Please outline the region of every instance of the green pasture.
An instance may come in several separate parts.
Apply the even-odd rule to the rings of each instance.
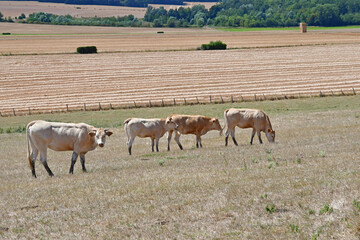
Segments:
[[[4,134],[8,128],[20,129],[26,126],[28,122],[39,119],[52,121],[67,122],[85,122],[97,126],[114,128],[122,126],[123,121],[131,117],[156,118],[165,118],[172,113],[187,114],[196,114],[216,117],[222,120],[224,110],[231,107],[238,108],[251,108],[262,109],[270,115],[275,114],[284,114],[306,112],[311,111],[348,110],[353,110],[360,109],[360,100],[359,96],[346,96],[344,97],[317,97],[287,100],[269,101],[247,102],[240,102],[221,104],[182,105],[162,107],[125,109],[98,111],[78,111],[63,113],[48,114],[30,115],[0,118],[0,128]]]

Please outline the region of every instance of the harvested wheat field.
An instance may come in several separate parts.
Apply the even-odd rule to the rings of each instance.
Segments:
[[[90,5],[78,5],[58,3],[43,2],[29,1],[0,1],[0,7],[1,11],[5,17],[19,17],[23,13],[27,16],[32,13],[41,12],[50,13],[58,15],[66,15],[68,14],[74,17],[92,17],[96,16],[100,17],[123,16],[131,14],[138,18],[142,18],[146,12],[146,8],[138,8],[128,7],[112,6]]]
[[[25,1],[0,1],[0,7],[2,14],[6,17],[13,17],[11,18],[19,17],[23,13],[27,16],[32,13],[41,12],[50,13],[58,15],[66,15],[68,14],[74,17],[99,17],[126,16],[131,14],[138,18],[143,18],[146,12],[147,8],[133,7],[114,6],[98,5],[79,5],[73,4],[53,3],[47,2]],[[198,4],[204,5],[207,9],[216,4],[216,2],[183,2],[186,4],[184,6],[176,5],[167,5],[149,4],[157,9],[161,6],[168,10],[177,8],[182,7],[191,7]]]
[[[67,52],[79,45],[97,45],[101,53],[93,55],[65,54],[25,55],[2,55],[0,59],[3,67],[0,78],[0,112],[5,115],[36,112],[99,108],[122,107],[145,105],[156,105],[176,103],[203,102],[218,101],[239,100],[253,98],[257,94],[257,99],[266,97],[303,96],[326,94],[352,93],[360,90],[360,38],[354,39],[360,33],[340,32],[333,32],[304,35],[291,32],[239,33],[228,33],[212,30],[197,31],[193,30],[172,31],[167,34],[157,34],[149,33],[154,29],[120,29],[129,32],[122,34],[81,35],[17,36],[1,37],[0,45],[15,53],[46,52]],[[243,40],[232,47],[260,47],[247,49],[237,49],[222,51],[163,51],[168,49],[178,50],[197,46],[211,39],[220,39],[230,43],[239,39]],[[288,46],[308,43],[300,39],[308,37],[313,45],[307,46]],[[103,53],[117,50],[125,52]],[[115,44],[124,45],[116,49]],[[68,42],[74,45],[70,49]],[[112,38],[118,39],[116,44]],[[14,44],[6,45],[9,41]],[[23,41],[28,47],[21,44]],[[268,47],[272,45],[281,47]]]

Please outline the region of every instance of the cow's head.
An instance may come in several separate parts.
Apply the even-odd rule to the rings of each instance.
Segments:
[[[267,138],[270,143],[274,143],[275,141],[275,131],[269,128],[268,128],[265,133]]]
[[[212,124],[211,129],[220,131],[220,136],[222,135],[222,131],[223,129],[220,124],[218,119],[215,117],[216,118],[212,118],[211,121]]]
[[[114,133],[110,131],[111,130],[101,128],[98,128],[94,129],[88,133],[90,137],[94,138],[95,143],[100,147],[104,147],[106,138],[106,136],[110,136]]]
[[[168,131],[173,130],[177,130],[178,126],[179,125],[174,122],[172,117],[168,117],[165,121],[165,129]]]

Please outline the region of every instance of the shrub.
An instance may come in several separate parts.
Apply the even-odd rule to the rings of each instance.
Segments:
[[[97,49],[96,46],[86,46],[84,47],[78,47],[77,49],[77,53],[82,54],[86,54],[97,53]]]
[[[225,50],[227,46],[228,45],[220,41],[216,41],[216,42],[211,41],[209,44],[202,44],[201,46],[201,50]]]
[[[12,34],[8,32],[4,32],[4,33],[1,34],[3,35],[10,35]]]

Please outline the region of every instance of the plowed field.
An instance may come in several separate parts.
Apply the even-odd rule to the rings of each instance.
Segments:
[[[12,115],[14,108],[17,113],[53,111],[65,111],[67,105],[70,110],[85,108],[98,108],[100,103],[102,108],[128,106],[151,104],[173,103],[175,97],[176,103],[193,102],[209,102],[211,95],[213,101],[230,101],[231,96],[235,101],[244,98],[254,98],[255,93],[259,98],[274,96],[294,95],[327,94],[356,90],[360,91],[360,39],[359,30],[340,32],[318,32],[306,34],[300,34],[292,32],[238,33],[227,33],[213,30],[197,31],[192,29],[186,30],[169,30],[169,34],[163,34],[139,33],[145,29],[125,30],[129,33],[109,35],[115,38],[113,42],[107,42],[108,34],[94,34],[94,38],[80,35],[18,36],[1,37],[0,50],[9,47],[12,53],[26,53],[31,50],[37,53],[50,53],[49,49],[55,49],[55,53],[66,52],[81,43],[81,37],[85,43],[98,46],[99,51],[120,51],[111,53],[101,53],[93,55],[63,54],[0,56],[1,65],[0,78],[0,112],[4,115]],[[260,47],[256,48],[219,51],[161,51],[168,49],[176,50],[194,47],[208,41],[221,39],[232,47]],[[29,47],[20,44],[25,41]],[[290,46],[302,44],[311,46]],[[71,41],[74,46],[69,47]]]

